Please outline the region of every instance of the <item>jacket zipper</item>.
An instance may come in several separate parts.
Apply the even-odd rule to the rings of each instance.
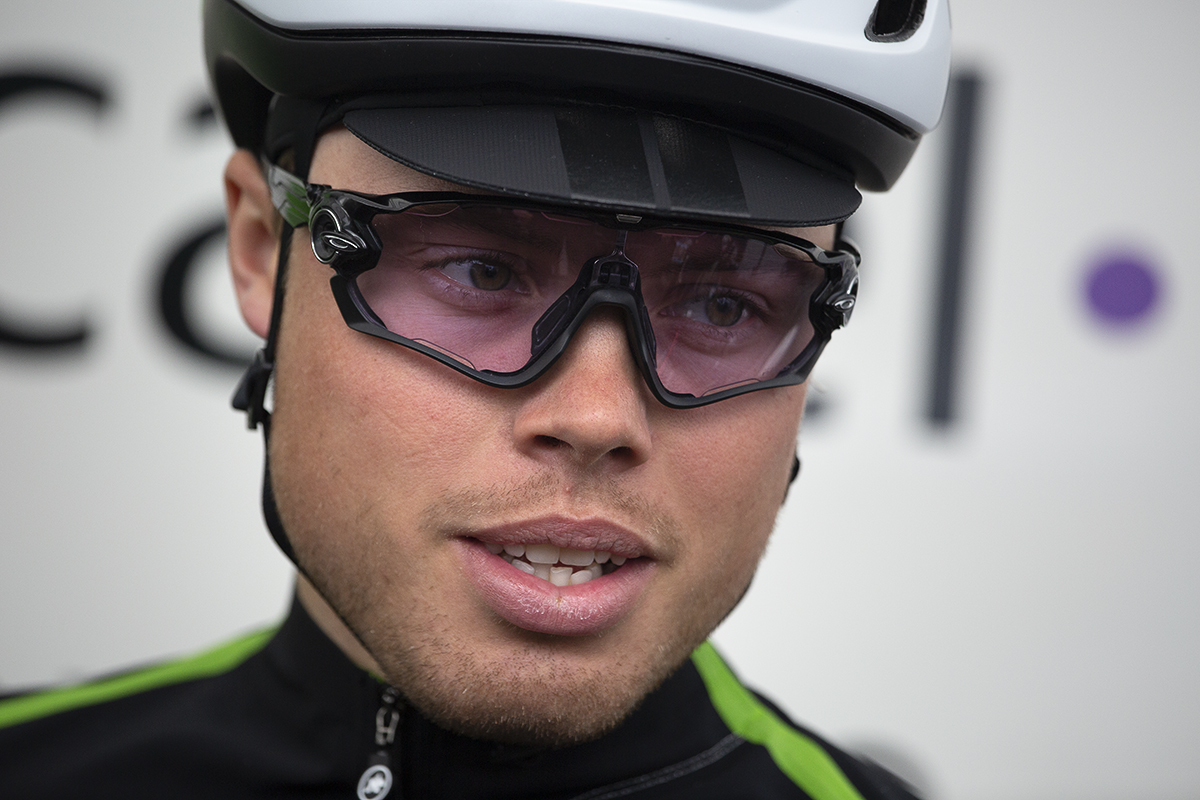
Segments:
[[[398,691],[393,687],[387,686],[381,695],[381,703],[375,717],[375,742],[377,749],[370,757],[366,768],[360,777],[357,787],[357,797],[361,800],[382,800],[386,798],[400,800],[399,772],[393,768],[391,752],[402,714]]]

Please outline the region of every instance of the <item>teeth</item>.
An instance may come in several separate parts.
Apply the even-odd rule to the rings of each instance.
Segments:
[[[626,557],[613,554],[609,551],[578,550],[570,548],[562,548],[549,544],[501,544],[485,543],[490,552],[501,555],[506,561],[523,572],[540,578],[560,587],[582,584],[611,572],[626,562]]]
[[[559,561],[565,565],[585,567],[592,563],[596,560],[594,551],[586,551],[562,548],[559,555]]]
[[[548,544],[530,544],[525,546],[525,556],[531,563],[538,564],[552,565],[558,562],[560,557],[560,548],[554,545]]]

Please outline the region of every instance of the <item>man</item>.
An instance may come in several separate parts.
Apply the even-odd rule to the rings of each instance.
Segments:
[[[795,449],[809,371],[832,332],[849,318],[857,288],[858,255],[838,234],[865,189],[890,186],[939,112],[949,52],[947,8],[939,2],[784,4],[774,11],[710,2],[625,9],[550,0],[515,4],[443,3],[427,9],[361,2],[323,10],[267,1],[207,0],[205,17],[208,63],[223,116],[240,148],[225,171],[231,268],[243,318],[267,342],[234,399],[269,434],[263,496],[269,530],[298,568],[297,601],[279,633],[248,638],[198,658],[73,689],[19,698],[0,707],[0,777],[17,797],[83,785],[98,794],[540,797],[908,797],[900,782],[798,728],[739,684],[705,640],[746,591],[796,469]]]

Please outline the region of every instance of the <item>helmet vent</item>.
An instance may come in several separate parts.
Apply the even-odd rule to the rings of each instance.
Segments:
[[[924,16],[927,0],[879,0],[872,14],[865,30],[866,37],[871,41],[884,42],[899,42],[910,38],[920,26]]]

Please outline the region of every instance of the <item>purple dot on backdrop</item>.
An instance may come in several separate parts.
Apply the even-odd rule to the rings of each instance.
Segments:
[[[1157,307],[1160,296],[1160,282],[1155,269],[1145,257],[1129,250],[1106,252],[1092,262],[1085,275],[1085,290],[1089,308],[1099,321],[1122,327],[1144,322],[1150,317]]]

